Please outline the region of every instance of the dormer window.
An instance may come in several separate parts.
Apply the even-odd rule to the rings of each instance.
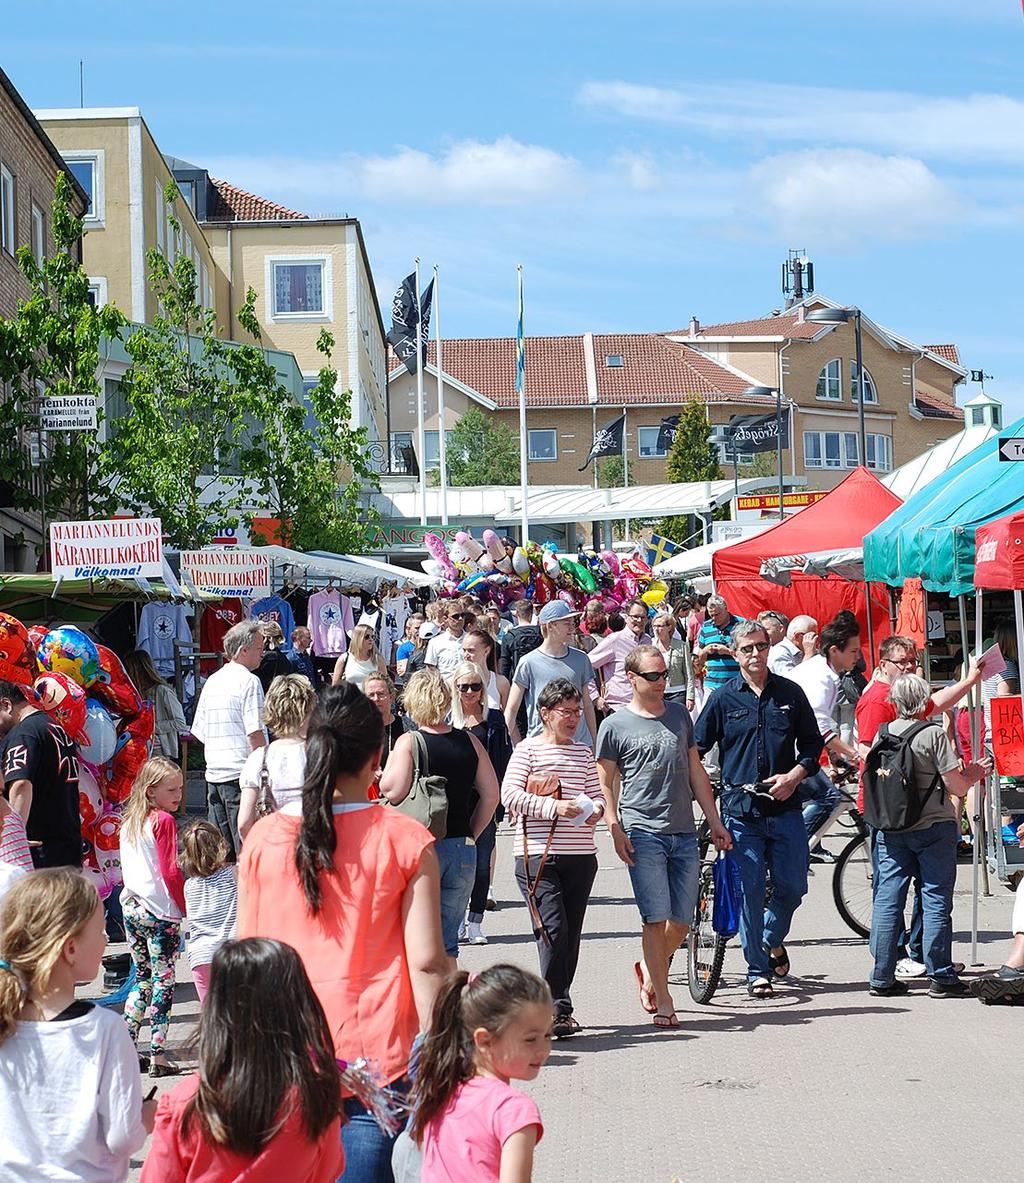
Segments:
[[[605,356],[605,362],[606,368],[624,368],[624,359],[622,354],[609,354]]]

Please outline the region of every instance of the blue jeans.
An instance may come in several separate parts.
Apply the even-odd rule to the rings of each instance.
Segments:
[[[897,960],[907,957],[918,962],[923,962],[923,912],[920,876],[913,877],[914,897],[909,930],[905,928],[898,945]],[[873,830],[871,840],[872,882],[872,890],[873,900],[879,879],[878,872],[877,831]]]
[[[455,837],[437,840],[435,848],[440,867],[440,899],[442,934],[448,956],[457,957],[459,949],[458,934],[465,917],[476,874],[477,864],[476,848],[473,839],[468,837]]]
[[[395,1183],[392,1168],[392,1154],[396,1136],[389,1136],[383,1133],[367,1109],[355,1097],[344,1100],[345,1123],[342,1127],[341,1139],[345,1157],[345,1168],[337,1183]],[[404,1092],[408,1087],[408,1079],[394,1082],[390,1087],[399,1092]]]
[[[633,847],[633,865],[628,868],[635,899],[644,924],[662,923],[670,920],[677,924],[689,927],[693,922],[698,896],[698,871],[700,859],[695,833],[659,833],[633,828],[626,833]]]
[[[842,794],[825,772],[820,769],[812,775],[804,779],[798,787],[797,794],[803,806],[802,814],[809,846],[815,846],[814,836],[827,819],[842,798]]]
[[[741,815],[723,814],[723,822],[732,833],[743,889],[739,935],[748,968],[747,981],[772,977],[767,949],[782,946],[789,932],[793,916],[807,891],[809,858],[806,834],[800,811],[791,809],[775,816],[764,816],[754,811]],[[766,867],[771,872],[773,888],[771,901],[765,907]]]
[[[922,955],[929,975],[935,979],[948,979],[954,976],[952,965],[952,900],[956,877],[957,823],[949,820],[935,823],[925,829],[905,832],[877,832],[875,836],[876,868],[870,947],[875,962],[869,983],[874,986],[889,986],[895,979],[895,967],[904,935],[906,898],[912,880],[919,876],[923,921]]]

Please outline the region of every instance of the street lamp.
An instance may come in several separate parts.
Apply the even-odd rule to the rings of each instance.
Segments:
[[[780,522],[784,520],[784,481],[782,435],[782,405],[781,388],[756,385],[745,389],[740,397],[765,397],[774,394],[776,399],[777,441],[778,474],[779,490],[779,516]],[[792,439],[789,446],[793,446]]]
[[[734,495],[738,502],[738,461],[736,448],[733,444],[733,428],[727,424],[719,425],[719,430],[708,437],[709,442],[717,446],[723,446],[731,450],[734,473]],[[735,510],[738,514],[738,504]]]
[[[818,308],[805,312],[804,320],[813,322],[826,323],[846,323],[853,320],[854,325],[858,391],[859,464],[866,466],[866,436],[864,394],[864,380],[862,354],[862,314],[860,308]]]

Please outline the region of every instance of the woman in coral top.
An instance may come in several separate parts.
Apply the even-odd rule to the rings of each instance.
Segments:
[[[353,683],[341,683],[326,690],[309,726],[303,798],[258,821],[248,833],[239,866],[238,937],[263,936],[283,941],[297,950],[326,1015],[337,1055],[348,1062],[363,1058],[373,1062],[386,1082],[405,1087],[412,1041],[429,1020],[434,996],[448,968],[440,931],[439,872],[431,835],[420,823],[367,799],[379,766],[384,733],[380,712]],[[391,1140],[381,1133],[370,1114],[352,1097],[344,1102],[348,1121],[342,1129],[346,1183],[391,1183]]]

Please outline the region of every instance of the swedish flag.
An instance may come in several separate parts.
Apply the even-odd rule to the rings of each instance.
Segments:
[[[666,560],[683,548],[677,543],[652,533],[646,556],[648,565],[653,568],[657,564]]]

